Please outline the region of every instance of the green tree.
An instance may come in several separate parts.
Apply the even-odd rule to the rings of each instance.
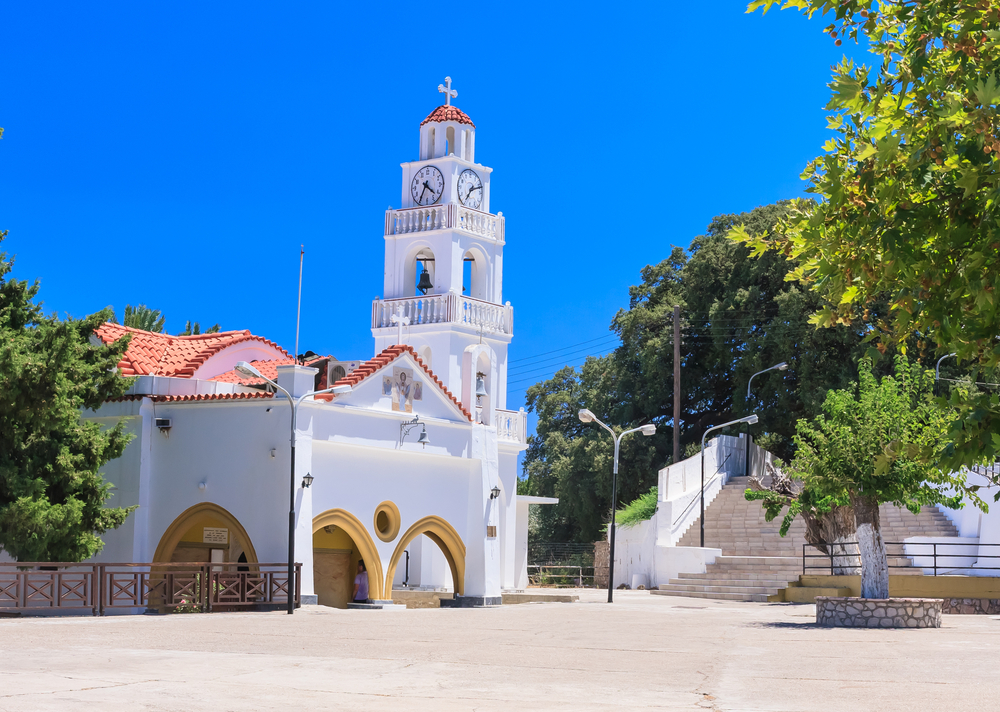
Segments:
[[[200,323],[188,321],[186,323],[185,330],[178,335],[182,336],[189,335],[197,335],[201,334]],[[217,323],[203,332],[206,334],[216,333],[220,331],[220,325]]]
[[[872,372],[871,362],[865,358],[859,366],[859,382],[855,388],[829,391],[823,406],[823,413],[811,420],[797,421],[796,453],[789,468],[790,476],[804,484],[797,497],[783,499],[773,493],[747,491],[747,499],[763,499],[769,521],[785,506],[789,506],[780,531],[784,535],[795,516],[805,511],[814,516],[849,507],[853,514],[861,562],[863,598],[888,598],[888,563],[879,520],[879,505],[887,502],[917,513],[922,505],[944,504],[951,508],[961,508],[963,496],[985,509],[974,488],[968,487],[960,474],[948,474],[919,456],[927,447],[934,448],[943,437],[954,414],[935,406],[932,395],[933,374],[899,355],[895,359],[895,374],[878,379]]]
[[[126,305],[121,323],[125,326],[146,331],[157,332],[163,332],[165,321],[165,317],[161,315],[161,311],[152,309],[142,304],[133,307],[130,305]],[[111,321],[116,321],[112,313]]]
[[[946,0],[935,2],[873,2],[869,0],[788,0],[781,6],[833,19],[826,30],[839,46],[844,38],[866,40],[877,65],[858,65],[845,58],[834,70],[828,120],[836,135],[803,173],[819,202],[797,200],[774,234],[762,235],[735,228],[732,237],[753,247],[760,254],[773,249],[798,261],[789,278],[806,284],[826,300],[812,320],[820,326],[863,324],[880,346],[895,344],[904,352],[921,345],[941,355],[955,351],[968,372],[1000,366],[1000,169],[1000,11],[995,3]],[[958,389],[940,407],[958,409],[949,437],[938,454],[950,468],[996,460],[1000,454],[1000,401],[995,392]],[[872,304],[887,297],[892,316],[871,314]],[[777,0],[757,0],[747,11],[779,5]]]
[[[122,453],[129,439],[121,424],[103,431],[97,423],[81,420],[82,408],[95,409],[109,399],[125,394],[131,380],[121,378],[115,368],[127,346],[127,338],[110,345],[93,345],[89,339],[99,325],[113,316],[110,308],[80,320],[44,316],[40,306],[34,302],[39,285],[7,278],[13,264],[0,252],[0,548],[19,561],[78,561],[96,554],[103,545],[99,535],[122,524],[132,509],[103,507],[110,496],[110,486],[100,477],[99,468]]]
[[[560,504],[544,508],[542,532],[553,540],[593,540],[610,514],[611,438],[592,426],[581,427],[576,411],[586,406],[605,422],[626,428],[653,422],[660,426],[655,437],[624,441],[620,459],[619,498],[623,503],[637,498],[657,483],[657,471],[672,460],[673,362],[673,306],[682,304],[682,450],[697,446],[706,427],[756,411],[762,420],[754,432],[782,457],[791,457],[795,419],[819,413],[827,390],[846,387],[856,378],[855,362],[865,353],[864,329],[845,326],[819,331],[807,322],[820,303],[819,296],[784,279],[795,264],[773,252],[754,258],[750,249],[726,238],[733,225],[744,224],[755,233],[768,234],[788,207],[787,201],[738,214],[714,217],[704,235],[695,238],[688,251],[675,247],[668,258],[641,271],[642,282],[630,288],[629,308],[616,314],[610,328],[621,336],[621,346],[610,356],[589,360],[578,372],[568,368],[527,390],[527,409],[538,413],[537,435],[532,438],[524,462],[532,494],[560,497]],[[768,373],[754,380],[753,398],[746,400],[746,382],[753,373],[783,360],[792,364],[788,372]]]

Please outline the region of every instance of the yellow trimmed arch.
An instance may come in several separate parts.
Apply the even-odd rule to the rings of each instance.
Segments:
[[[440,547],[451,569],[456,595],[464,595],[464,584],[466,548],[457,531],[444,519],[436,515],[431,515],[418,520],[405,532],[399,541],[390,560],[385,581],[385,599],[391,598],[394,573],[404,551],[411,541],[421,534],[425,534]]]
[[[333,526],[340,527],[354,542],[365,563],[369,578],[369,591],[379,593],[384,589],[384,582],[381,558],[370,535],[360,520],[348,511],[335,508],[323,512],[315,517],[313,521],[313,534],[326,526]]]
[[[237,518],[224,508],[211,502],[203,502],[188,508],[175,519],[167,529],[161,538],[153,556],[153,562],[160,563],[169,562],[171,557],[185,532],[191,527],[193,522],[205,515],[211,516],[223,522],[231,529],[237,532],[242,543],[249,563],[258,563],[258,559],[250,537]]]

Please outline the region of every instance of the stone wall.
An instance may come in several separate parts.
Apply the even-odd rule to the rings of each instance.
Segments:
[[[945,598],[943,602],[943,613],[952,614],[978,614],[995,615],[1000,614],[1000,599],[958,598]]]
[[[594,543],[594,585],[599,588],[606,588],[608,584],[609,567],[610,557],[610,543],[607,541],[599,541]]]
[[[937,628],[941,627],[942,600],[921,598],[869,599],[850,597],[821,597],[816,597],[816,621],[818,625],[829,627],[904,628]]]

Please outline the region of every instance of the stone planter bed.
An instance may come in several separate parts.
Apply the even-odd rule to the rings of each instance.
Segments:
[[[901,628],[941,628],[943,602],[941,599],[915,598],[869,599],[854,597],[827,597],[817,596],[816,601],[816,624],[828,627]]]

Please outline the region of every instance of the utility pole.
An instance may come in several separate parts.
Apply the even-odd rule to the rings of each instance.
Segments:
[[[681,390],[680,367],[680,306],[675,304],[673,313],[674,381],[673,412],[673,464],[680,462],[680,420]]]

